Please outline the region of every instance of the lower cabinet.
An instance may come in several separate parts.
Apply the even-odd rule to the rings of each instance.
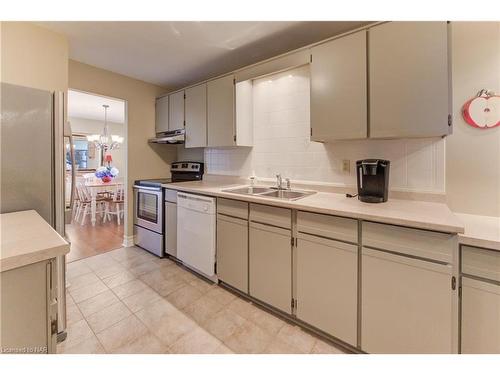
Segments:
[[[245,293],[248,293],[248,221],[243,219],[218,214],[217,219],[217,270],[218,278],[225,283]]]
[[[500,354],[500,285],[484,281],[477,280],[466,277],[462,277],[462,302],[461,335],[461,352],[468,354]]]
[[[422,353],[453,353],[452,336],[452,270],[450,265],[436,263],[365,248],[362,249],[362,324],[361,349],[369,353]]]
[[[297,306],[296,310],[297,318],[313,326],[354,346],[357,346],[357,304],[358,246],[306,234],[299,234],[297,243],[296,270],[296,290]]]
[[[0,336],[0,353],[21,354],[35,354],[56,353],[57,323],[57,280],[56,259],[51,259],[5,271],[0,273],[0,294],[1,298],[0,309],[1,325]]]
[[[249,294],[253,297],[266,303],[286,313],[291,313],[292,285],[292,261],[291,230],[280,228],[274,226],[251,222],[249,232]]]
[[[293,314],[297,321],[309,325],[367,353],[410,354],[456,353],[458,348],[457,336],[458,330],[457,312],[458,292],[452,266],[453,250],[456,239],[451,235],[373,223],[363,223],[361,235],[363,246],[360,254],[357,242],[359,222],[352,219],[299,211],[295,216],[290,209],[219,198],[217,221],[217,274],[221,281],[286,314]],[[497,260],[480,253],[465,248],[463,269],[475,276],[463,277],[462,318],[462,353],[500,353],[500,286],[496,280],[490,283],[477,281],[474,277],[489,277],[497,280]],[[293,230],[297,233],[297,241],[292,241]]]

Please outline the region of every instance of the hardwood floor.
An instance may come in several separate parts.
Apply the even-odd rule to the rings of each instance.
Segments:
[[[66,235],[71,243],[71,248],[70,252],[66,257],[66,261],[70,262],[96,255],[120,248],[123,242],[123,233],[124,227],[123,222],[118,226],[115,219],[114,221],[103,223],[99,217],[94,227],[89,223],[82,225],[75,223],[66,225]]]

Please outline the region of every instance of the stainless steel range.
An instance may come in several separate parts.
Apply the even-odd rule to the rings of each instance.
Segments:
[[[165,256],[165,243],[164,222],[165,218],[164,205],[164,190],[161,185],[167,183],[172,183],[190,181],[202,180],[204,169],[204,163],[196,162],[181,161],[172,163],[171,168],[171,178],[136,180],[134,184],[134,226],[135,244],[160,257]]]

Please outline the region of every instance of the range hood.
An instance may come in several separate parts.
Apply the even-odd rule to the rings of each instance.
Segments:
[[[179,129],[177,130],[167,131],[165,132],[157,133],[155,137],[148,140],[149,143],[170,144],[180,144],[185,143],[185,130],[183,129]]]

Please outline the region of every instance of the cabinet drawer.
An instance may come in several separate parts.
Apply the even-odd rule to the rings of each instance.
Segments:
[[[289,229],[291,228],[291,210],[289,209],[281,208],[258,204],[250,204],[250,220],[255,222],[268,224],[279,227]]]
[[[246,202],[235,200],[223,198],[217,198],[217,212],[221,214],[240,218],[248,220],[248,203]]]
[[[175,190],[169,189],[165,189],[165,201],[173,203],[177,203],[177,191]]]
[[[325,215],[299,211],[297,215],[297,227],[299,232],[302,233],[311,234],[338,240],[356,243],[358,242],[358,221],[354,219],[344,218],[336,216]]]
[[[488,250],[467,246],[462,246],[462,273],[480,277],[500,282],[500,252],[492,250]]]
[[[392,251],[414,256],[436,260],[444,262],[451,263],[453,247],[456,246],[456,235],[396,226],[369,222],[362,222],[362,244],[365,246]]]

